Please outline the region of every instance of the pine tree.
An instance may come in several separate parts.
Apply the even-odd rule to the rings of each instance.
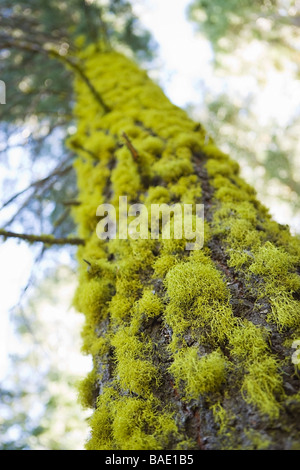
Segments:
[[[170,103],[161,90],[130,60],[115,52],[99,52],[93,44],[81,54],[85,73],[102,101],[79,78],[76,82],[78,131],[68,143],[80,155],[75,163],[78,180],[80,205],[76,208],[75,219],[85,245],[79,248],[78,257],[80,268],[79,285],[75,298],[76,309],[85,313],[84,350],[94,357],[94,369],[81,385],[81,399],[84,404],[96,408],[90,421],[91,435],[87,449],[290,449],[299,446],[299,378],[296,364],[292,362],[293,346],[300,334],[299,273],[300,242],[291,236],[288,229],[275,223],[257,199],[254,190],[240,178],[238,164],[216,147],[200,124],[191,121],[185,112]],[[117,208],[120,196],[127,196],[129,204],[142,203],[151,211],[151,204],[205,204],[205,233],[203,249],[187,251],[185,239],[153,239],[149,236],[136,239],[98,239],[96,208],[105,201]]]

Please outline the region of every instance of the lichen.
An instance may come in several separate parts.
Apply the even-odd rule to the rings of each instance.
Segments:
[[[83,330],[83,352],[93,356],[93,370],[79,386],[81,403],[95,408],[90,420],[91,435],[86,449],[181,449],[199,445],[194,426],[188,429],[188,420],[182,421],[182,402],[191,403],[204,413],[203,402],[207,400],[207,411],[214,417],[218,438],[237,448],[227,404],[232,399],[244,404],[251,413],[273,420],[279,416],[287,402],[284,387],[283,361],[271,342],[283,329],[291,339],[298,337],[300,330],[299,303],[300,280],[299,276],[300,244],[286,229],[273,222],[266,209],[257,200],[255,192],[239,175],[239,165],[217,147],[202,128],[195,124],[184,111],[171,104],[160,88],[132,61],[116,52],[100,52],[94,47],[89,46],[79,54],[86,75],[105,104],[105,109],[79,77],[75,80],[77,131],[67,142],[78,156],[74,164],[77,175],[80,204],[73,211],[79,234],[86,242],[78,250],[79,280],[74,302],[77,309],[85,314],[86,321]],[[149,210],[152,204],[188,204],[207,203],[205,209],[210,214],[204,225],[204,245],[201,250],[187,251],[185,238],[175,239],[175,226],[171,223],[170,239],[118,239],[100,240],[97,236],[97,207],[105,201],[117,207],[120,196],[128,196],[128,205],[141,201]],[[254,448],[268,448],[270,440],[249,425],[243,432]],[[246,319],[230,286],[239,282],[244,290],[235,294],[238,300],[245,294],[252,300],[251,312]],[[267,307],[264,314],[255,314],[261,304]]]
[[[200,358],[196,347],[191,347],[182,350],[174,356],[174,361],[170,367],[170,371],[174,375],[176,387],[179,387],[181,381],[183,381],[185,390],[185,396],[190,399],[198,399],[200,395],[204,395],[210,393],[215,392],[219,389],[226,377],[226,360],[220,351],[214,351],[211,353]]]

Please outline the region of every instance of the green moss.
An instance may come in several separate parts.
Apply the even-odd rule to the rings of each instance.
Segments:
[[[223,301],[228,300],[228,292],[226,288],[221,275],[209,262],[206,263],[196,262],[181,263],[174,266],[168,273],[166,277],[165,283],[170,300],[173,305],[180,306],[190,307],[197,298],[202,305],[212,305],[214,301]]]
[[[189,176],[184,176],[180,178],[176,183],[169,185],[169,192],[177,198],[180,198],[183,203],[186,204],[198,203],[198,202],[201,197],[202,192],[196,175],[191,175]]]
[[[115,418],[113,428],[113,435],[118,448],[132,450],[140,450],[163,449],[167,445],[171,435],[177,433],[177,428],[171,414],[166,412],[160,413],[157,410],[157,401],[153,398],[147,403],[143,400],[135,398],[128,398],[125,400],[121,400],[115,407]]]
[[[233,316],[232,311],[229,305],[220,304],[219,302],[213,302],[211,306],[202,303],[202,299],[198,299],[197,305],[194,311],[195,320],[192,324],[201,331],[203,340],[206,339],[209,344],[216,345],[224,344],[230,335],[230,333],[235,326],[236,321]]]
[[[269,449],[271,444],[272,444],[271,440],[266,436],[264,437],[258,432],[252,429],[245,429],[244,432],[246,436],[247,436],[251,443],[249,446],[249,450],[267,450]]]
[[[142,396],[146,396],[151,394],[151,389],[150,384],[154,381],[158,382],[158,375],[156,369],[149,359],[152,350],[152,346],[150,340],[147,343],[144,338],[139,339],[135,335],[135,331],[128,327],[126,327],[118,330],[118,331],[112,338],[111,343],[114,348],[116,360],[116,374],[121,387],[131,393],[135,393]]]
[[[156,277],[163,279],[171,268],[175,265],[178,260],[178,259],[175,255],[169,254],[164,254],[156,259],[153,265],[155,278]]]
[[[80,397],[85,406],[93,406],[98,392],[97,407],[90,420],[91,436],[86,449],[167,449],[170,444],[179,449],[192,447],[191,441],[177,431],[182,425],[182,418],[169,396],[162,393],[166,378],[170,372],[183,400],[198,400],[203,394],[207,399],[220,433],[226,437],[225,444],[231,445],[229,417],[224,399],[231,399],[231,385],[255,409],[272,418],[278,417],[283,399],[281,365],[271,353],[271,338],[269,329],[240,318],[241,311],[230,297],[227,281],[221,270],[232,278],[241,278],[246,290],[253,298],[253,302],[269,304],[269,316],[256,312],[255,321],[276,323],[279,328],[292,329],[293,338],[300,330],[298,309],[300,247],[286,230],[273,223],[266,209],[256,201],[255,191],[240,178],[238,165],[206,138],[204,130],[195,131],[195,124],[185,112],[172,105],[157,86],[133,62],[114,52],[98,54],[95,48],[88,48],[80,56],[84,61],[85,73],[110,110],[104,114],[103,109],[80,78],[76,81],[78,130],[68,143],[79,154],[75,164],[77,174],[80,205],[74,208],[74,216],[85,244],[78,251],[80,277],[75,300],[76,307],[86,315],[83,351],[93,356],[95,369],[80,386]],[[208,201],[209,220],[205,222],[205,245],[202,250],[186,251],[186,239],[175,240],[173,225],[170,240],[98,240],[95,230],[97,224],[96,209],[102,202],[117,204],[119,196],[128,195],[128,203],[141,202],[147,204],[200,203],[202,196],[209,198],[213,190],[213,201]],[[192,164],[200,155],[207,171],[211,191],[202,194],[200,172]],[[107,359],[109,363],[109,374],[98,372]],[[158,352],[153,345],[157,335],[160,339]],[[172,365],[166,373],[167,363],[161,359],[166,357]],[[253,446],[260,447],[253,434]]]
[[[272,317],[270,314],[269,319],[271,321],[275,321],[278,325],[281,330],[281,328],[292,327],[299,328],[300,324],[299,311],[299,301],[295,300],[290,293],[285,292],[281,292],[270,297],[271,308],[272,312]]]
[[[79,402],[82,406],[84,408],[91,408],[94,406],[95,396],[95,386],[97,378],[97,375],[94,369],[88,373],[86,377],[77,384],[78,396]]]
[[[98,397],[97,404],[97,408],[89,419],[89,423],[92,435],[88,442],[86,444],[86,450],[108,450],[113,449],[112,433],[112,429],[113,417],[111,411],[111,406],[117,398],[117,394],[115,390],[107,387],[104,391],[102,395],[100,401]]]
[[[266,328],[254,324],[247,320],[239,321],[238,327],[233,329],[232,332],[228,335],[231,348],[231,356],[242,359],[247,363],[264,357],[269,350],[268,341],[270,333]]]
[[[86,322],[82,330],[82,335],[83,341],[82,348],[82,352],[86,354],[90,354],[93,356],[99,355],[101,356],[107,353],[109,349],[109,344],[107,338],[98,337],[94,327],[90,322]]]
[[[250,271],[258,275],[262,275],[265,280],[267,293],[271,294],[275,289],[282,288],[291,292],[295,292],[300,289],[300,279],[298,275],[295,271],[295,262],[297,262],[296,258],[290,255],[283,250],[276,247],[271,242],[267,242],[256,252],[255,261],[250,267]]]
[[[168,204],[170,201],[170,194],[166,187],[159,186],[155,186],[157,187],[153,187],[149,188],[148,195],[145,201],[146,205],[155,204]]]
[[[160,138],[152,136],[147,135],[143,140],[141,144],[140,143],[140,148],[156,156],[160,156],[164,150],[165,146],[165,144]]]
[[[187,133],[181,133],[175,137],[174,142],[176,146],[177,149],[180,149],[181,147],[190,149],[194,152],[196,152],[200,150],[202,146],[202,142],[200,141],[199,136],[192,133],[191,132]],[[181,150],[177,150],[178,153]]]
[[[106,309],[104,308],[113,295],[114,291],[114,287],[110,280],[102,279],[90,279],[89,282],[81,283],[79,287],[76,292],[74,300],[74,305],[78,311],[85,313],[95,320],[95,321],[101,319],[106,312]]]
[[[223,157],[225,158],[216,160],[211,158],[207,160],[206,167],[208,172],[211,177],[216,177],[217,175],[230,176],[232,175],[230,174],[238,174],[239,170],[239,166],[238,163],[228,158]]]
[[[97,408],[90,420],[90,426],[92,430],[92,436],[87,445],[87,450],[104,450],[108,449],[137,450],[144,450],[163,449],[168,448],[168,443],[173,436],[178,434],[177,428],[172,415],[168,410],[159,410],[159,401],[153,397],[150,397],[148,402],[135,397],[119,397],[117,391],[107,387],[99,398]]]
[[[260,356],[258,359],[247,366],[247,373],[244,379],[242,387],[242,392],[247,402],[255,406],[263,413],[274,419],[279,418],[280,408],[280,404],[278,399],[283,393],[282,380],[278,373],[278,365],[275,358],[266,356],[262,358]]]
[[[118,206],[120,196],[127,195],[129,201],[132,200],[134,201],[138,192],[141,190],[141,185],[140,176],[138,172],[136,164],[133,161],[132,155],[127,147],[123,147],[115,153],[117,159],[117,163],[116,168],[112,171],[111,176],[111,180],[113,185],[114,191],[114,197],[111,202],[113,205]]]
[[[138,310],[140,314],[144,314],[148,317],[155,317],[159,316],[162,312],[164,307],[161,298],[156,295],[153,291],[149,290],[144,290],[143,295],[140,300],[136,303],[136,307]]]
[[[225,433],[229,426],[230,419],[227,412],[221,404],[222,403],[218,402],[212,405],[211,405],[210,409],[212,410],[214,419],[216,423],[218,426],[218,434],[225,434]]]
[[[187,398],[198,399],[201,394],[205,394],[218,391],[226,377],[226,361],[221,352],[215,351],[203,357],[199,358],[197,348],[196,347],[192,347],[180,352],[175,355],[173,364],[170,367],[170,371],[173,375],[175,379],[175,383],[178,388],[183,380],[185,392]]]
[[[127,391],[130,393],[134,393],[144,398],[150,397],[151,384],[156,383],[157,385],[157,370],[150,361],[124,356],[125,357],[118,356],[116,371],[119,383],[123,390]]]
[[[180,177],[191,174],[193,172],[193,168],[191,162],[187,159],[167,158],[163,158],[153,165],[153,169],[154,173],[161,177],[167,182],[172,182],[177,181]]]

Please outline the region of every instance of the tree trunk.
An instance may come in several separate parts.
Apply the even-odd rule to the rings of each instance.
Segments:
[[[300,243],[286,228],[272,221],[266,209],[257,201],[254,190],[240,178],[238,165],[216,147],[200,124],[193,122],[184,111],[171,104],[160,89],[133,62],[114,52],[100,54],[93,45],[82,53],[86,76],[102,100],[97,100],[88,85],[79,76],[75,85],[77,97],[75,112],[78,123],[77,133],[70,138],[69,145],[79,153],[76,162],[80,204],[74,208],[74,216],[85,245],[78,248],[79,283],[75,298],[76,308],[86,316],[83,351],[93,357],[94,369],[79,386],[82,404],[95,408],[90,420],[91,433],[86,449],[151,449],[292,449],[300,447],[300,383],[295,356],[294,341],[300,338]],[[118,210],[120,196],[127,196],[128,204],[141,203],[150,211],[152,204],[204,204],[205,214],[204,246],[200,249],[186,250],[186,239],[154,239],[149,235],[148,239],[100,239],[96,231],[100,218],[95,214],[99,205],[110,202]]]

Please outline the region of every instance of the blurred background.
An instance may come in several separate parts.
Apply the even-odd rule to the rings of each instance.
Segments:
[[[16,1],[0,0],[0,79],[6,83],[6,104],[0,104],[0,227],[7,231],[30,234],[53,234],[56,238],[75,234],[71,213],[77,197],[75,176],[72,167],[73,154],[64,147],[64,139],[76,131],[73,116],[72,72],[61,63],[45,54],[47,44],[55,48],[62,58],[79,45],[83,34],[89,42],[101,39],[138,61],[162,88],[173,103],[187,110],[192,118],[201,122],[220,148],[239,161],[244,178],[255,187],[259,198],[278,222],[289,225],[296,236],[300,235],[300,161],[299,154],[300,116],[300,5],[298,1],[284,0],[251,1],[247,0],[109,0],[26,0]],[[91,369],[91,358],[82,355],[80,333],[83,317],[72,309],[72,298],[76,285],[76,246],[46,247],[39,243],[30,245],[25,241],[0,237],[0,450],[83,449],[88,430],[86,422],[89,412],[77,404],[76,383]]]

